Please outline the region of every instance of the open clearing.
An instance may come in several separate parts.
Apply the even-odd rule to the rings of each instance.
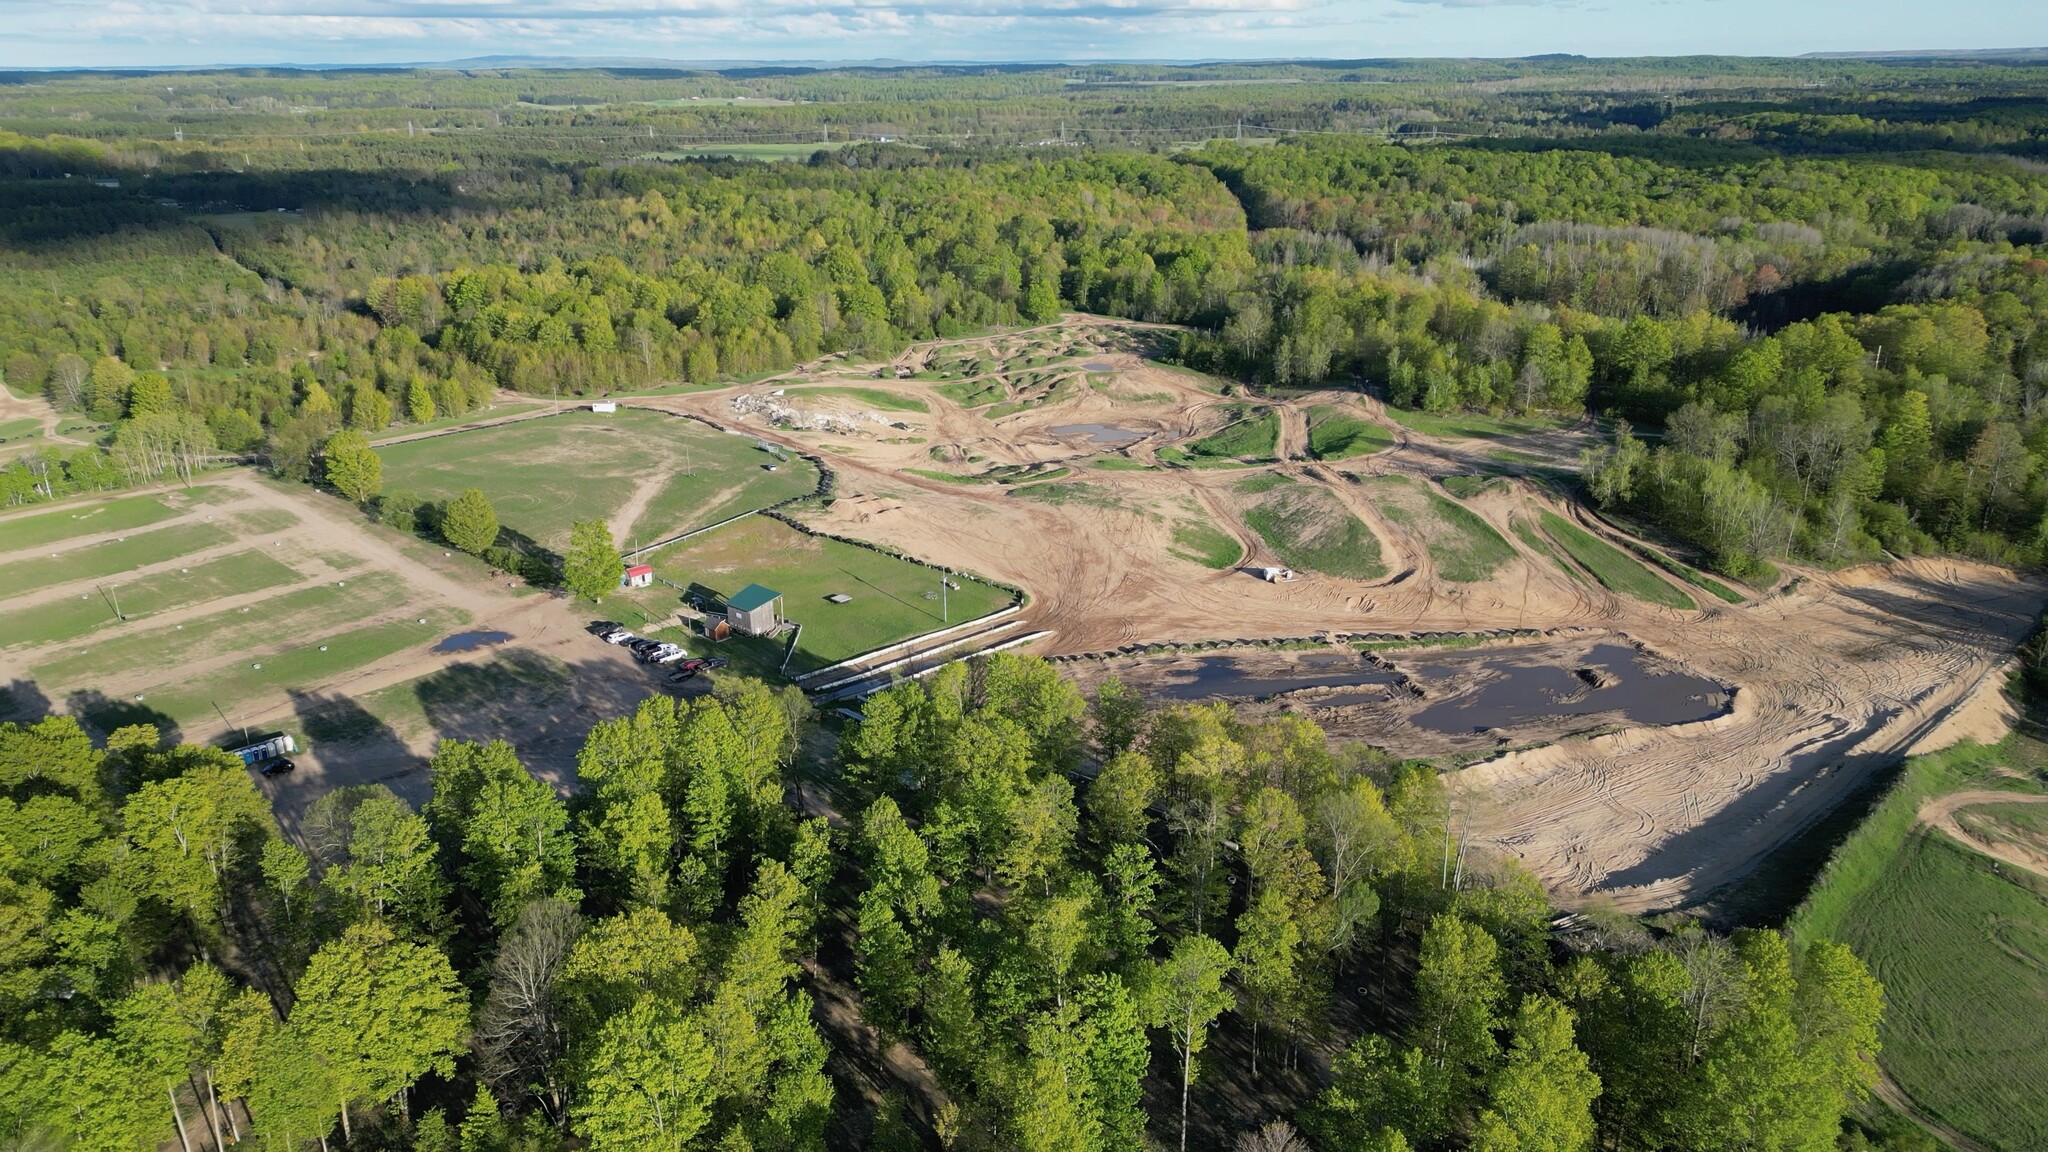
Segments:
[[[666,536],[814,488],[817,473],[794,453],[814,453],[836,472],[832,502],[791,509],[805,524],[1025,591],[1028,603],[1006,626],[1047,654],[1128,654],[1138,646],[1285,637],[1345,666],[1260,668],[1273,708],[1308,707],[1341,734],[1468,764],[1452,782],[1475,797],[1474,834],[1521,859],[1567,904],[1597,896],[1629,911],[1689,906],[1730,885],[1906,754],[1994,727],[1980,708],[2048,599],[2048,584],[1961,560],[1922,560],[1817,573],[1774,589],[1728,590],[1741,604],[1686,592],[1683,564],[1569,503],[1553,485],[1595,433],[1542,421],[1390,413],[1355,391],[1325,390],[1254,402],[1229,383],[1157,362],[1175,339],[1170,329],[1075,316],[1041,328],[918,345],[885,365],[832,357],[749,383],[633,397],[612,417],[551,405],[475,429],[386,443],[387,487],[446,497],[473,483],[493,494],[509,529],[558,546],[573,519],[604,515],[622,536]],[[672,621],[683,591],[663,586],[586,611],[490,581],[477,563],[375,526],[332,498],[233,472],[203,486],[0,517],[0,567],[79,552],[76,571],[26,567],[44,587],[0,599],[0,613],[52,607],[0,649],[0,676],[20,710],[63,706],[105,718],[158,715],[204,737],[232,725],[296,724],[325,733],[307,771],[267,786],[288,807],[335,783],[388,777],[410,790],[437,734],[508,735],[542,772],[563,780],[591,720],[628,709],[660,681],[580,630],[591,614]],[[659,552],[661,576],[714,598],[756,581],[784,593],[786,615],[804,624],[792,673],[990,611],[1011,595],[965,579],[941,609],[935,570],[754,517]],[[162,553],[91,552],[132,531],[182,528],[210,514],[236,538],[109,576],[148,601],[95,621],[89,568]],[[1374,652],[1395,670],[1370,665],[1346,637],[1515,636],[1460,657]],[[1120,664],[1163,687],[1218,672],[1170,653]],[[1316,459],[1349,420],[1381,430],[1389,446],[1336,461]],[[462,626],[511,634],[506,645],[470,654],[434,654],[432,641]],[[774,672],[788,640],[728,643],[735,668]],[[1238,566],[1293,567],[1295,579],[1268,583]],[[1085,683],[1110,666],[1091,658],[1071,666]]]
[[[803,459],[779,458],[756,449],[753,438],[725,435],[698,422],[628,406],[611,415],[573,409],[472,430],[379,446],[386,492],[410,492],[437,500],[449,500],[468,487],[480,488],[492,501],[502,526],[553,550],[563,548],[576,519],[605,519],[622,545],[657,540],[812,491],[818,481],[815,467]]]
[[[199,485],[0,516],[0,572],[22,577],[0,585],[0,702],[13,719],[66,710],[103,732],[122,724],[151,723],[175,738],[229,742],[248,732],[293,732],[302,745],[298,772],[261,782],[289,824],[312,798],[336,786],[377,779],[417,799],[425,793],[424,759],[441,736],[482,733],[477,717],[503,720],[489,735],[507,737],[565,778],[581,736],[595,719],[629,709],[654,688],[652,679],[619,653],[580,634],[578,613],[561,603],[492,581],[482,564],[366,522],[344,503],[305,487],[272,483],[249,471],[208,475]],[[465,665],[496,661],[520,674],[494,682],[491,709],[447,706],[447,685]],[[438,702],[404,738],[365,713],[352,696],[389,700],[409,694]],[[432,650],[450,632],[472,624],[512,633],[513,644],[469,657]],[[536,649],[573,644],[579,665],[573,692],[534,670],[568,666]]]
[[[807,535],[771,517],[754,516],[643,556],[660,578],[688,588],[709,603],[717,603],[752,582],[764,585],[783,595],[782,616],[803,626],[788,672],[803,673],[894,642],[982,616],[1012,602],[1011,593],[976,580],[956,576],[941,598],[940,571],[842,541]],[[716,653],[770,675],[780,667],[789,639],[736,637],[719,645],[698,644],[691,650]],[[650,610],[655,618],[673,615],[682,594],[658,584],[633,596]],[[835,594],[851,597],[845,604],[827,600]]]
[[[1221,395],[1229,385],[1152,360],[1171,340],[1165,329],[1077,316],[1044,328],[921,345],[882,367],[830,359],[754,384],[635,401],[721,422],[820,456],[837,472],[837,500],[804,521],[1023,588],[1031,598],[1019,627],[1052,632],[1036,651],[1097,654],[1131,646],[1259,637],[1513,631],[1595,636],[1645,646],[1687,674],[1735,688],[1732,703],[1708,718],[1674,726],[1611,724],[1529,745],[1481,739],[1497,756],[1460,773],[1457,783],[1489,797],[1474,825],[1489,843],[1518,855],[1567,903],[1598,895],[1632,911],[1687,905],[1739,879],[1885,766],[1948,730],[1942,722],[1978,695],[2048,601],[2043,583],[1965,561],[1918,561],[1802,575],[1794,589],[1710,604],[1635,557],[1657,553],[1558,498],[1544,479],[1567,470],[1595,433],[1550,421],[1387,412],[1371,399],[1333,389],[1262,403],[1275,436],[1223,446],[1274,459],[1200,458],[1188,446],[1247,423],[1246,402]],[[1334,463],[1313,460],[1314,411],[1322,407],[1386,430],[1392,446]],[[785,396],[780,415],[765,404],[768,392],[812,385],[878,389],[923,402],[930,411],[876,410],[845,395]],[[1407,476],[1439,524],[1400,523],[1366,480]],[[1007,484],[963,480],[1066,468],[1068,490],[1026,499]],[[1269,584],[1219,561],[1234,539],[1245,563],[1293,566],[1299,579]],[[1432,482],[1455,476],[1498,478],[1440,495]]]

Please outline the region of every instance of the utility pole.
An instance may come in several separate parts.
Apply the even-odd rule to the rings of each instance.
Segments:
[[[1244,127],[1242,117],[1239,117],[1236,123],[1236,140],[1241,143],[1243,139],[1243,129]]]
[[[942,599],[942,623],[949,623],[949,602],[948,593],[949,589],[948,570],[942,567],[941,587]]]
[[[251,743],[246,725],[236,725],[229,720],[216,701],[208,701],[215,707],[217,715],[221,718],[224,726],[231,728],[241,727],[244,744]]]

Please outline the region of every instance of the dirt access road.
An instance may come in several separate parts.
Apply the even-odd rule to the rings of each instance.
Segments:
[[[838,474],[838,500],[813,524],[1022,587],[1032,597],[1021,627],[1053,632],[1037,651],[1088,654],[1143,643],[1364,633],[1584,628],[1645,645],[1689,670],[1737,686],[1734,710],[1718,719],[1670,729],[1638,728],[1504,756],[1458,774],[1453,783],[1479,799],[1474,828],[1488,843],[1517,855],[1567,904],[1598,896],[1632,912],[1684,906],[1747,874],[1767,853],[1809,826],[1880,768],[1919,746],[1955,709],[1997,686],[1996,671],[2048,604],[2048,584],[1965,561],[1919,561],[1798,575],[1796,582],[1735,607],[1687,589],[1700,606],[1689,612],[1618,596],[1526,545],[1513,528],[1551,511],[1619,543],[1620,533],[1531,480],[1514,478],[1463,504],[1491,524],[1516,553],[1485,580],[1454,585],[1434,574],[1427,543],[1381,514],[1347,474],[1405,476],[1427,484],[1449,475],[1553,466],[1573,460],[1590,436],[1577,428],[1477,439],[1443,439],[1389,425],[1398,443],[1378,455],[1333,464],[1286,461],[1251,469],[1159,467],[1158,450],[1221,426],[1227,405],[1204,380],[1144,360],[1110,323],[1084,318],[1064,330],[1078,355],[1112,370],[1109,384],[1069,389],[1015,411],[961,409],[926,381],[882,379],[863,366],[836,367],[811,379],[898,392],[929,411],[863,412],[858,400],[818,399],[872,431],[799,432],[735,410],[734,396],[762,392],[759,385],[624,401],[690,414],[823,457]],[[1261,471],[1285,471],[1295,483],[1324,486],[1373,531],[1388,574],[1368,581],[1313,574],[1272,585],[1233,569],[1214,571],[1176,555],[1175,525],[1199,517],[1248,545],[1242,564],[1272,562],[1271,551],[1245,521],[1244,479]],[[1034,464],[1075,468],[1057,499],[1021,496],[1001,484],[934,479],[919,472]],[[1301,428],[1302,410],[1324,402],[1378,411],[1358,395],[1334,392],[1274,403],[1285,431]],[[1068,428],[1103,425],[1136,435],[1110,448]],[[1290,449],[1306,437],[1284,431]],[[1113,455],[1115,471],[1092,465]]]

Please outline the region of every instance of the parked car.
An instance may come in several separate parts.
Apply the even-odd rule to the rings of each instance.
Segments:
[[[294,771],[296,766],[294,761],[288,757],[280,756],[265,762],[258,770],[260,774],[266,777],[272,777]]]
[[[694,678],[698,674],[696,669],[684,669],[669,674],[666,678],[666,682],[670,684],[682,684]]]
[[[624,631],[624,626],[615,621],[593,621],[585,630],[593,635],[604,637],[616,632]]]
[[[724,667],[728,663],[724,658],[708,658],[700,667],[699,671],[708,671]]]
[[[680,647],[657,653],[653,658],[657,662],[663,664],[671,664],[684,659],[689,655]]]
[[[635,639],[634,634],[624,629],[620,629],[605,634],[601,637],[605,642],[616,645],[626,644]]]
[[[652,651],[659,648],[662,642],[642,637],[632,639],[625,642],[625,646],[637,653]]]

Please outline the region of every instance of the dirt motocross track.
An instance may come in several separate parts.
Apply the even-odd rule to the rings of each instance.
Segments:
[[[1516,534],[1551,511],[1612,542],[1621,534],[1540,481],[1591,443],[1591,430],[1540,430],[1475,439],[1437,438],[1402,429],[1365,396],[1335,392],[1266,402],[1279,419],[1272,461],[1239,468],[1162,466],[1159,453],[1241,417],[1213,382],[1146,360],[1147,329],[1077,317],[1043,330],[915,348],[892,367],[826,363],[752,386],[629,402],[688,413],[822,456],[838,474],[836,501],[811,524],[1016,585],[1030,593],[1026,627],[1052,631],[1035,650],[1049,654],[1105,653],[1128,645],[1238,638],[1506,630],[1578,630],[1644,646],[1689,671],[1735,687],[1732,707],[1713,719],[1665,728],[1639,727],[1512,752],[1456,774],[1455,785],[1480,796],[1474,829],[1523,860],[1568,904],[1597,895],[1633,912],[1686,905],[1736,879],[1850,793],[1876,769],[1919,747],[1962,706],[1998,689],[2001,664],[2031,628],[2048,597],[2044,583],[1962,560],[1919,561],[1798,575],[1787,587],[1733,606],[1657,572],[1700,605],[1683,611],[1617,595]],[[1259,485],[1290,482],[1333,522],[1346,510],[1376,539],[1381,576],[1363,580],[1303,571],[1293,583],[1267,583],[1242,568],[1283,562],[1247,522]],[[1440,576],[1426,536],[1372,495],[1375,476],[1408,476],[1426,484],[1481,472],[1506,478],[1461,503],[1486,521],[1514,551],[1484,579],[1456,584]],[[1306,459],[1308,411],[1336,408],[1381,421],[1397,442],[1378,454],[1331,462]],[[1217,571],[1189,560],[1174,533],[1204,523],[1241,543],[1239,565]],[[1079,375],[1050,388],[1003,365],[1052,360]],[[1072,469],[1035,492],[1002,482],[1031,466]],[[857,388],[901,398],[887,406]],[[1971,733],[1949,722],[1940,739]],[[997,391],[967,397],[983,381]]]

